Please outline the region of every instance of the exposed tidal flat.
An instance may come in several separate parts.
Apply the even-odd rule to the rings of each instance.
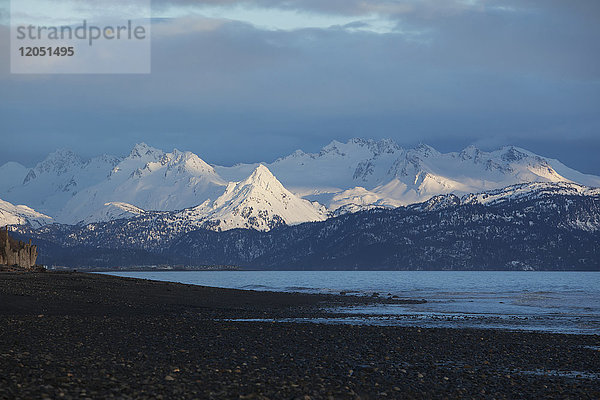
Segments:
[[[540,331],[558,333],[600,334],[600,272],[490,271],[146,271],[108,272],[120,276],[235,289],[322,294],[345,294],[351,296],[375,296],[381,299],[367,304],[361,303],[329,308],[330,314],[326,319],[308,319],[314,321],[334,323],[432,327],[481,328]],[[411,302],[392,301],[399,298],[409,298]],[[296,323],[307,318],[292,318]]]
[[[68,273],[2,273],[0,279],[0,398],[246,398],[294,399],[321,398],[600,398],[600,336],[482,329],[434,328],[316,323],[264,322],[270,320],[326,320],[332,316],[329,310],[403,304],[402,297],[342,296],[336,294],[271,292],[217,288],[92,274]]]

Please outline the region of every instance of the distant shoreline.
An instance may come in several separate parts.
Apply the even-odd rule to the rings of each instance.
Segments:
[[[224,266],[217,265],[213,266],[181,267],[172,266],[156,267],[150,266],[130,267],[118,268],[120,267],[109,268],[87,267],[55,267],[57,266],[47,267],[48,271],[55,272],[82,272],[86,273],[107,272],[169,272],[204,271],[246,271],[250,270],[235,266]]]
[[[214,271],[229,271],[250,272],[254,271],[261,272],[305,272],[450,272],[502,272],[545,273],[552,272],[563,273],[582,272],[587,273],[592,272],[599,273],[600,269],[594,270],[576,269],[578,270],[552,270],[554,269],[524,270],[494,269],[382,269],[355,269],[351,268],[343,269],[336,269],[332,268],[326,269],[304,269],[300,268],[290,269],[259,268],[253,267],[224,266],[199,266],[201,267],[165,268],[141,267],[108,268],[88,267],[51,267],[47,267],[49,272],[70,272],[93,273],[128,272],[191,272]]]

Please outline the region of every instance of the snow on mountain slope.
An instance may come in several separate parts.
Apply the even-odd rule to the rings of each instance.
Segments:
[[[286,189],[264,165],[259,165],[248,178],[236,183],[230,183],[223,195],[211,203],[208,201],[193,209],[184,210],[177,214],[179,218],[187,219],[202,220],[205,226],[218,231],[239,228],[252,229],[266,231],[283,224],[292,225],[301,223],[325,220],[328,216],[326,210],[321,206],[299,198]]]
[[[470,146],[460,152],[442,153],[425,144],[406,150],[391,140],[352,139],[346,143],[334,141],[317,153],[312,154],[299,151],[263,166],[277,176],[284,188],[298,197],[323,204],[337,214],[376,207],[394,207],[421,202],[438,195],[451,193],[461,196],[528,182],[571,182],[592,186],[600,186],[600,177],[582,174],[553,159],[544,158],[525,150],[511,146],[488,152]],[[8,164],[0,168],[0,197],[14,204],[26,204],[64,223],[101,221],[114,217],[132,217],[139,212],[124,212],[114,204],[124,203],[147,211],[174,211],[202,205],[202,213],[219,214],[214,210],[205,210],[208,206],[222,209],[225,216],[240,205],[215,205],[214,201],[234,188],[229,182],[242,182],[258,168],[261,164],[239,164],[232,167],[210,166],[193,153],[175,150],[168,153],[140,143],[124,158],[101,156],[86,162],[72,152],[62,150],[53,153],[26,174],[22,183],[12,185],[23,176],[18,164]],[[248,222],[230,220],[231,226],[245,226]],[[255,226],[263,227],[264,221]],[[279,215],[275,209],[270,212]]]
[[[317,195],[325,193],[331,195],[358,186],[373,187],[372,183],[376,177],[385,173],[385,164],[392,163],[402,149],[394,142],[390,140],[383,140],[378,142],[371,140],[353,139],[346,143],[335,141],[326,146],[317,154],[305,153],[299,150],[288,156],[281,158],[270,164],[265,164],[289,190],[301,196]],[[216,167],[219,174],[233,180],[240,180],[243,176],[247,176],[248,170],[254,168],[255,164],[239,164],[233,167]],[[374,158],[381,162],[373,162]]]
[[[585,174],[570,168],[566,166],[556,159],[544,158],[544,159],[552,168],[555,172],[573,182],[590,187],[600,187],[600,177],[588,174]]]
[[[267,165],[289,190],[304,198],[321,202],[331,210],[347,206],[354,210],[384,204],[390,206],[405,205],[423,201],[440,194],[453,193],[460,195],[494,189],[525,182],[575,182],[591,186],[600,186],[600,177],[582,174],[565,166],[557,160],[544,158],[525,150],[511,146],[487,153],[471,145],[460,152],[442,153],[424,144],[412,149],[404,149],[391,140],[378,141],[358,139],[353,139],[345,143],[333,142],[323,148],[319,153],[309,154],[298,151]],[[252,166],[240,164],[233,167],[216,167],[221,175],[234,177]]]
[[[71,197],[77,194],[79,190],[104,180],[120,159],[107,155],[96,157],[86,162],[73,152],[66,150],[57,150],[49,155],[45,160],[39,163],[29,171],[21,184],[13,187],[0,194],[3,198],[13,203],[25,204],[48,215],[56,216]]]
[[[535,200],[540,200],[546,198],[564,196],[571,196],[600,198],[600,188],[594,188],[569,182],[532,182],[512,185],[498,189],[489,190],[477,193],[470,193],[459,197],[454,194],[438,195],[424,202],[415,204],[408,206],[412,209],[422,211],[432,211],[465,204],[490,206],[501,205],[505,203]]]
[[[531,183],[514,185],[499,189],[478,193],[464,195],[461,199],[461,204],[471,204],[494,205],[510,201],[526,199],[539,199],[543,197],[559,195],[566,196],[600,196],[600,188],[593,188],[573,183],[567,182],[550,183],[544,182],[535,182]]]
[[[144,215],[146,211],[130,204],[121,202],[110,202],[105,204],[102,208],[96,210],[94,213],[83,219],[83,223],[106,222],[119,219],[127,219]]]
[[[600,231],[600,211],[598,204],[600,197],[600,188],[594,188],[569,182],[532,182],[518,184],[498,189],[464,195],[460,198],[454,194],[436,196],[425,202],[412,205],[408,208],[419,211],[437,211],[462,205],[471,205],[496,206],[509,208],[523,202],[531,202],[540,208],[549,207],[556,213],[557,226],[568,227],[578,230],[593,232]],[[533,216],[536,212],[534,207],[528,207]],[[562,198],[566,198],[562,206],[557,201]],[[569,218],[563,218],[571,212],[575,213]],[[579,203],[579,207],[573,207],[574,203]],[[559,222],[562,216],[564,221]]]
[[[105,203],[125,203],[147,210],[174,211],[197,205],[210,198],[214,199],[223,193],[228,183],[217,175],[215,170],[193,153],[175,150],[169,154],[142,143],[135,146],[130,155],[115,166],[107,179],[76,194],[66,205],[58,218],[61,222],[76,223],[81,221],[92,222],[90,218],[97,216],[103,220],[106,216]]]
[[[394,200],[392,197],[383,195],[374,191],[370,191],[362,187],[355,187],[334,195],[330,202],[330,208],[339,212],[342,207],[345,212],[354,212],[367,209],[374,207],[383,207],[394,208],[402,205],[401,202]]]
[[[52,218],[46,215],[40,213],[24,205],[14,205],[6,201],[0,200],[0,227],[8,225],[29,225],[34,228],[36,228],[53,222]]]
[[[229,184],[225,193],[215,200],[208,200],[197,206],[178,211],[147,211],[135,210],[141,214],[126,221],[113,221],[102,223],[97,223],[75,227],[79,231],[73,236],[69,235],[69,240],[77,242],[94,239],[105,243],[113,241],[135,243],[145,248],[159,247],[176,237],[200,229],[207,229],[219,231],[241,228],[267,231],[284,224],[298,224],[304,222],[324,220],[329,216],[324,208],[297,197],[282,186],[266,167],[258,166],[249,177],[239,182]],[[121,203],[117,207],[125,207]]]
[[[14,162],[8,162],[0,167],[0,193],[4,193],[10,189],[15,186],[21,185],[27,174],[29,169],[22,165],[18,163]]]

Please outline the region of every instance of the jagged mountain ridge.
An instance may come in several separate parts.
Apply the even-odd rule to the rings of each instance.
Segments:
[[[115,212],[138,214],[129,218],[115,219],[108,219],[104,222],[76,225],[71,228],[67,225],[56,225],[43,227],[36,231],[35,235],[44,240],[62,236],[61,244],[67,246],[78,246],[96,243],[96,247],[110,247],[117,248],[123,245],[138,249],[153,250],[164,247],[173,239],[189,232],[200,229],[215,231],[223,231],[237,228],[267,231],[278,227],[310,221],[324,221],[328,216],[327,212],[320,206],[299,198],[285,189],[266,167],[260,165],[246,180],[230,185],[225,193],[213,202],[207,201],[199,206],[177,211],[146,211],[131,208],[129,204],[109,204]]]
[[[30,169],[20,185],[14,186],[4,191],[0,197],[14,204],[24,204],[40,212],[56,218],[71,198],[81,190],[105,179],[118,162],[119,158],[107,155],[96,157],[86,161],[71,151],[65,150],[57,150],[49,155],[45,160],[37,164],[34,168]]]
[[[500,188],[520,183],[533,182],[555,182],[568,181],[590,186],[600,186],[600,178],[582,174],[565,166],[557,160],[548,159],[522,149],[510,146],[491,152],[485,152],[471,146],[460,152],[442,154],[425,144],[412,149],[404,149],[390,141],[369,141],[354,139],[345,144],[334,142],[317,154],[298,153],[267,165],[290,190],[306,194],[306,198],[318,200],[332,210],[350,204],[359,204],[389,206],[406,205],[424,201],[436,195],[449,193],[464,194]],[[322,175],[319,187],[306,189],[308,182],[301,182],[304,169],[312,170],[333,171]],[[336,164],[336,169],[327,168],[329,164]],[[307,168],[311,163],[314,167]]]
[[[212,203],[208,201],[197,207],[175,214],[183,219],[202,219],[206,221],[206,225],[217,231],[239,228],[266,231],[282,225],[292,225],[306,222],[321,221],[327,218],[328,214],[324,207],[299,198],[287,190],[264,165],[259,165],[246,180],[235,183],[230,183],[224,193]]]
[[[404,149],[391,140],[373,140],[353,139],[345,143],[333,142],[314,154],[297,151],[270,164],[263,164],[293,195],[325,205],[333,215],[380,207],[395,207],[425,201],[437,195],[454,193],[459,196],[529,182],[573,182],[590,186],[600,186],[600,177],[582,174],[563,165],[559,161],[545,158],[515,147],[507,147],[491,152],[485,152],[472,146],[455,153],[440,153],[425,144],[412,149]],[[13,203],[24,204],[53,217],[60,223],[84,223],[109,219],[134,217],[149,211],[173,211],[197,207],[197,211],[212,212],[207,206],[226,193],[231,184],[245,181],[260,164],[242,164],[231,167],[211,166],[193,153],[176,151],[167,153],[144,144],[137,144],[126,158],[103,156],[86,161],[69,151],[56,151],[30,171],[22,183],[0,192],[0,196]],[[231,221],[220,228],[276,226],[274,222],[256,224],[248,221],[234,222],[236,213],[215,219]],[[307,214],[302,210],[297,218],[288,217],[296,222],[303,222],[300,216]],[[23,171],[13,165],[4,170]],[[8,178],[0,176],[0,182],[10,182]],[[250,212],[249,218],[257,217]]]
[[[463,204],[497,205],[502,203],[524,199],[533,200],[541,200],[548,197],[557,196],[587,196],[591,197],[600,196],[600,188],[595,188],[568,182],[549,183],[545,182],[533,182],[513,185],[506,187],[478,193],[470,193],[459,197],[453,194],[436,196],[425,202],[409,206],[410,208],[431,210],[451,206]]]
[[[171,256],[180,255],[179,263],[202,264],[221,263],[268,269],[437,269],[459,270],[480,269],[505,270],[600,270],[600,235],[599,228],[600,199],[589,197],[553,196],[541,202],[524,198],[520,201],[498,205],[461,204],[435,211],[419,211],[404,207],[396,209],[378,209],[345,215],[319,223],[305,224],[265,233],[238,231],[224,232],[218,236],[202,230],[194,231],[175,240],[166,253]],[[582,225],[595,228],[581,230]],[[561,215],[556,218],[556,210],[561,210]]]
[[[127,157],[121,160],[111,171],[106,179],[74,195],[59,214],[59,220],[69,223],[91,222],[90,211],[104,208],[107,203],[124,203],[142,210],[174,211],[200,204],[210,198],[215,198],[222,194],[228,184],[215,173],[213,168],[191,152],[182,152],[177,150],[167,153],[143,144],[138,144]]]
[[[148,258],[163,262],[193,265],[238,265],[256,268],[289,269],[537,269],[600,270],[600,194],[598,190],[569,183],[536,183],[516,185],[505,189],[502,201],[499,190],[494,190],[460,198],[455,195],[437,196],[424,203],[393,209],[376,209],[343,215],[323,221],[290,226],[281,226],[266,232],[244,229],[236,229],[219,232],[201,228],[175,232],[175,225],[158,215],[145,217],[145,223],[131,224],[142,219],[112,221],[102,224],[92,224],[85,227],[52,225],[35,230],[24,227],[16,228],[20,234],[33,237],[47,245],[48,255],[44,262],[59,263],[79,262],[83,265],[114,266],[118,256],[120,265],[139,263],[139,252],[146,252]],[[100,247],[104,249],[104,259],[86,258],[86,254],[96,255]],[[68,253],[68,249],[77,249],[77,254]],[[126,254],[137,254],[128,259]]]

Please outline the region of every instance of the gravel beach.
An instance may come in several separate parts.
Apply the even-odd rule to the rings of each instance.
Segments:
[[[431,398],[522,399],[545,398],[600,399],[600,336],[570,335],[490,330],[434,329],[301,323],[235,322],[227,319],[251,319],[325,316],[322,307],[372,301],[343,296],[241,291],[77,273],[0,273],[0,399],[60,398],[237,399],[312,399]]]

